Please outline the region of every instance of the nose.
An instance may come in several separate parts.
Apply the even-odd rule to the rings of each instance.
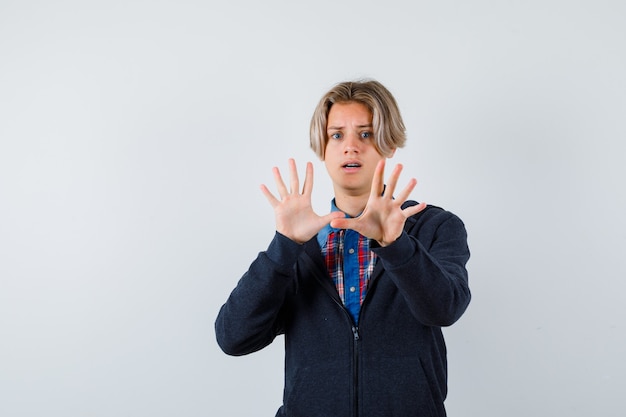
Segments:
[[[357,154],[360,150],[360,138],[356,135],[347,135],[345,139],[344,140],[344,153],[347,154],[352,152]]]

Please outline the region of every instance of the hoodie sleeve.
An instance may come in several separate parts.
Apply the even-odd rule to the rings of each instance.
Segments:
[[[277,232],[267,250],[260,253],[240,280],[219,312],[215,322],[215,329],[217,341],[222,350],[229,355],[243,355],[257,351],[270,344],[280,331],[281,325],[279,316],[287,294],[291,289],[294,281],[296,261],[304,246],[298,244]]]
[[[404,232],[396,241],[385,247],[372,248],[381,260],[386,271],[402,293],[416,319],[425,325],[436,326],[449,326],[458,320],[466,310],[471,298],[466,267],[470,254],[467,242],[467,234],[463,222],[454,214],[432,206],[431,210],[421,213],[407,220]]]

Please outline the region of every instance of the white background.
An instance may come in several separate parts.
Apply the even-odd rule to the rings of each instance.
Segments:
[[[392,161],[406,164],[402,179],[418,178],[413,198],[439,205],[459,215],[467,225],[472,253],[469,267],[473,301],[464,317],[445,332],[449,349],[449,415],[475,417],[624,416],[625,334],[626,174],[624,144],[626,137],[626,7],[624,1],[407,1],[114,1],[0,1],[0,415],[8,417],[273,416],[281,401],[283,344],[280,338],[265,350],[245,357],[229,358],[216,345],[213,324],[219,308],[256,254],[266,248],[274,232],[273,213],[257,186],[272,183],[271,166],[286,168],[286,158],[316,161],[315,208],[326,213],[332,191],[323,166],[308,147],[308,122],[319,97],[338,81],[362,77],[377,78],[396,95],[408,129],[408,144]]]

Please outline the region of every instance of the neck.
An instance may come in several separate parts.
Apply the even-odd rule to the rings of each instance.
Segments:
[[[369,194],[363,195],[342,195],[335,193],[335,205],[343,212],[347,214],[352,217],[356,217],[362,213],[365,207],[369,197]]]

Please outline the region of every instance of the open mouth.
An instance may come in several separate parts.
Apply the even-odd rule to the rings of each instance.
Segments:
[[[347,163],[343,165],[343,168],[360,168],[361,166],[361,164],[357,163]]]

